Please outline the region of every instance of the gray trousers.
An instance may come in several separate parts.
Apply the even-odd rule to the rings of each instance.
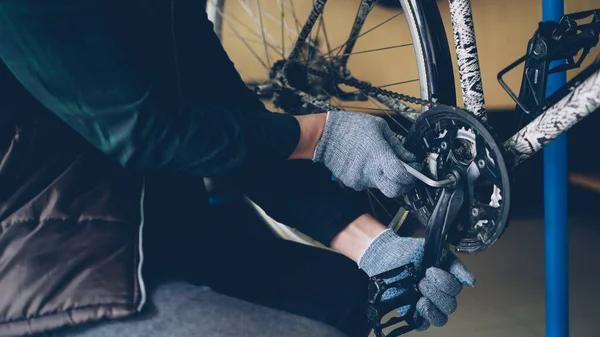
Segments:
[[[169,282],[157,287],[149,297],[149,302],[144,312],[134,318],[86,325],[50,334],[53,337],[259,337],[345,337],[346,335],[334,328],[310,319],[243,301],[219,294],[204,286],[197,286],[183,282]]]

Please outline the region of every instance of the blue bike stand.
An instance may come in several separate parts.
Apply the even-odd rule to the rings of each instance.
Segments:
[[[569,333],[569,286],[567,212],[567,136],[566,132],[547,145],[543,150],[544,168],[544,204],[545,222],[546,312],[546,337],[567,337]],[[542,21],[559,21],[564,14],[564,0],[542,0]],[[550,95],[566,83],[566,72],[562,72],[549,75],[546,95]]]

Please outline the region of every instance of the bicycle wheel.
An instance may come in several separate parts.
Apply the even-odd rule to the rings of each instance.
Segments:
[[[387,97],[371,97],[354,88],[332,82],[331,75],[350,76],[387,90],[452,105],[456,104],[453,70],[448,43],[436,0],[397,0],[401,8],[373,6],[371,0],[323,0],[267,0],[207,0],[206,12],[223,45],[247,85],[253,88],[271,110],[285,113],[304,114],[330,107],[340,108],[345,110],[378,114],[385,118],[393,129],[401,134],[407,131],[415,115],[426,108],[391,100]],[[367,191],[373,214],[379,221],[397,230],[407,216],[398,201],[386,198],[377,191]],[[256,204],[252,203],[277,233],[285,238],[306,243],[311,239],[269,218]],[[299,45],[297,57],[290,61],[289,56],[303,32],[309,34]],[[281,71],[287,62],[285,85],[281,85]],[[323,7],[319,17],[311,16],[311,11]]]

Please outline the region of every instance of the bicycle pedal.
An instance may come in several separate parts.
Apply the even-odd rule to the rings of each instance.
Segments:
[[[416,304],[420,297],[422,296],[417,287],[418,281],[417,271],[414,264],[411,263],[371,277],[369,281],[368,295],[367,314],[368,319],[372,327],[376,337],[396,337],[407,333],[414,330],[420,325],[420,321],[415,320]],[[384,292],[394,288],[402,288],[406,290],[397,296],[387,299],[383,299]],[[385,316],[395,313],[397,308],[401,308],[409,305],[409,309],[403,317],[394,316],[383,322]],[[388,280],[396,278],[402,275],[404,277],[392,282]],[[383,330],[391,330],[386,334]]]

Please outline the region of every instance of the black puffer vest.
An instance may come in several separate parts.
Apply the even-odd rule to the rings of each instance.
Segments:
[[[163,228],[160,233],[164,238],[181,234],[182,226],[195,210],[194,218],[198,218],[197,208],[189,205],[204,198],[202,181],[178,181],[145,176],[124,170],[97,151],[34,100],[18,84],[4,66],[0,65],[0,336],[23,336],[84,322],[129,316],[143,309],[146,300],[145,263],[149,258],[145,252],[147,227]],[[169,254],[161,254],[150,258],[168,259]]]

